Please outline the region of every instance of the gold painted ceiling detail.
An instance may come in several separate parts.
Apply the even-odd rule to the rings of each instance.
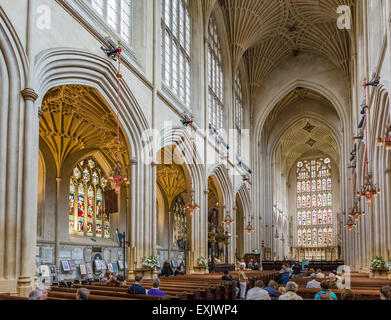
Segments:
[[[116,118],[103,98],[94,88],[78,85],[67,85],[54,88],[48,91],[43,101],[42,106],[43,115],[40,120],[40,136],[47,144],[51,150],[56,162],[58,173],[66,159],[71,153],[87,149],[100,149],[110,162],[114,163],[116,156],[117,145],[116,138]],[[128,154],[122,133],[121,135],[120,142],[120,159],[122,164],[126,166],[128,162]]]
[[[162,164],[157,166],[157,182],[161,187],[165,194],[167,198],[169,207],[171,207],[172,203],[175,199],[178,196],[182,193],[186,191],[186,185],[185,176],[183,170],[180,166],[175,164],[166,165]]]

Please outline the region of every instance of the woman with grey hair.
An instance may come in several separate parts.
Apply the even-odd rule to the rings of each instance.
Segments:
[[[287,293],[279,297],[279,300],[303,300],[303,298],[297,295],[296,292],[298,291],[299,287],[295,282],[291,281],[289,281],[286,286],[286,289]]]
[[[88,297],[90,293],[88,289],[84,288],[79,288],[76,293],[76,300],[88,300]]]
[[[48,298],[48,291],[45,289],[41,289],[37,288],[30,292],[28,300],[47,300]]]

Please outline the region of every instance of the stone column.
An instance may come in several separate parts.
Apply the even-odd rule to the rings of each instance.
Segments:
[[[18,280],[18,293],[22,296],[27,296],[31,290],[33,285],[33,279],[35,271],[35,255],[37,215],[38,159],[39,146],[38,134],[34,131],[35,126],[34,122],[38,122],[36,116],[34,102],[37,100],[38,96],[33,89],[27,88],[22,91],[22,95],[25,100],[25,115],[24,138],[23,167],[23,194],[21,230],[21,244],[20,267],[20,274]]]
[[[136,267],[137,256],[136,249],[136,222],[137,210],[136,212],[137,198],[136,181],[137,177],[136,173],[137,163],[137,159],[133,158],[130,161],[130,205],[128,209],[129,220],[128,218],[129,228],[128,227],[129,232],[128,237],[129,241],[130,253],[128,269],[128,278],[133,280],[134,276],[134,271]]]

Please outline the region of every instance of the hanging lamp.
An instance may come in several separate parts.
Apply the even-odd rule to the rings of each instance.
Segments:
[[[368,84],[364,82],[363,88],[364,86],[364,96],[363,109],[365,112],[365,133],[366,131],[365,138],[366,139],[365,146],[365,157],[366,175],[364,179],[364,184],[361,189],[356,195],[361,197],[366,198],[367,204],[370,207],[372,203],[372,198],[380,194],[380,189],[378,189],[376,185],[373,184],[373,178],[372,174],[370,174],[369,170],[369,166],[368,143],[368,127],[369,123],[368,118],[368,110],[369,108],[366,102],[367,98],[367,88]]]
[[[122,75],[121,72],[121,54],[122,50],[121,46],[121,42],[119,40],[118,45],[117,53],[118,59],[118,71],[116,75],[118,82],[118,86],[117,109],[117,144],[116,157],[115,164],[109,177],[110,182],[115,183],[115,191],[118,196],[121,186],[124,184],[128,185],[129,183],[120,161],[120,137],[119,126],[120,106],[121,84]]]
[[[224,222],[224,223],[227,227],[228,229],[230,226],[234,221],[230,215],[228,214],[230,213],[228,213],[225,218],[223,222]]]
[[[350,211],[349,216],[353,218],[354,219],[356,224],[357,224],[360,217],[366,214],[364,213],[366,212],[362,212],[359,207],[359,199],[356,199],[354,203],[353,209]]]
[[[355,222],[354,222],[352,217],[349,216],[347,221],[345,225],[345,227],[347,227],[348,228],[351,233],[353,228],[355,226],[356,226]]]
[[[192,158],[192,162],[190,165],[190,188],[191,192],[190,201],[189,205],[185,208],[190,211],[190,217],[193,217],[195,210],[197,210],[201,207],[196,203],[195,198],[195,191],[193,188],[193,163],[195,163],[195,139],[193,127],[194,124],[193,115],[191,115],[190,126],[191,130]]]
[[[388,152],[389,151],[391,150],[391,126],[390,125],[387,129],[385,138],[379,137],[377,141],[377,146],[379,147],[383,147],[385,144],[385,148]]]

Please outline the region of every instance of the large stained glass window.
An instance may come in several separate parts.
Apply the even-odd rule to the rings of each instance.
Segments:
[[[92,237],[105,238],[110,238],[110,216],[104,212],[103,192],[107,189],[107,180],[103,172],[96,162],[93,158],[89,158],[78,163],[74,169],[70,180],[69,199],[69,234]]]
[[[333,245],[333,208],[332,185],[332,170],[330,158],[321,159],[298,161],[297,166],[297,243],[301,247],[314,246],[323,247]]]

